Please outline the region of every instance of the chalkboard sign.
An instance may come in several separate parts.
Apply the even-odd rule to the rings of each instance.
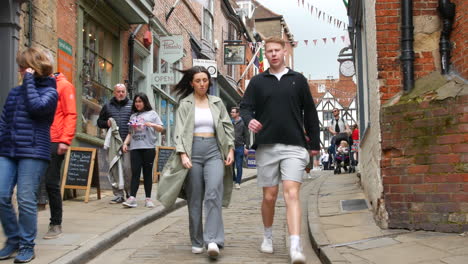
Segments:
[[[91,148],[72,147],[68,149],[65,159],[65,163],[62,180],[61,189],[63,195],[65,189],[77,189],[86,190],[85,198],[85,202],[88,202],[89,198],[90,189],[92,185],[97,188],[98,199],[100,199],[100,190],[98,172],[99,172],[98,165],[96,158],[96,149]]]
[[[95,153],[88,151],[82,151],[72,150],[69,157],[68,167],[66,175],[66,185],[83,186],[87,186],[89,176],[90,168],[91,163],[94,158],[93,155]]]
[[[176,150],[175,149],[174,147],[157,147],[156,150],[156,155],[154,164],[154,173],[155,177],[154,178],[154,182],[157,182],[159,174],[161,173],[164,167],[172,153]]]

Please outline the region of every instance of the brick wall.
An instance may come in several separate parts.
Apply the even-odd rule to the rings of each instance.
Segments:
[[[377,48],[378,64],[379,76],[378,77],[382,84],[379,89],[381,95],[380,97],[383,103],[394,96],[402,90],[402,72],[400,60],[400,36],[401,16],[400,1],[396,0],[377,0],[375,5],[376,11]],[[415,79],[421,78],[436,70],[440,70],[440,59],[438,42],[440,37],[441,23],[437,9],[438,5],[438,0],[415,0],[413,3],[414,40],[415,62],[414,60]],[[451,40],[454,47],[452,61],[454,70],[460,73],[464,78],[468,78],[468,66],[466,44],[466,35],[462,32],[466,32],[468,19],[466,14],[468,11],[467,5],[462,5],[463,0],[454,0],[453,3],[457,4],[457,12],[455,24],[455,28],[451,36]]]
[[[389,218],[389,227],[431,230],[443,232],[462,232],[468,230],[468,175],[467,171],[468,153],[468,113],[467,109],[468,95],[437,101],[428,101],[403,103],[384,108],[382,112],[382,152],[383,156],[381,161],[385,203]]]
[[[57,4],[57,37],[62,39],[71,45],[72,45],[72,56],[73,60],[72,67],[73,80],[76,80],[76,65],[75,61],[76,52],[78,48],[77,43],[77,28],[76,24],[77,18],[77,5],[75,0],[60,0],[60,3]]]
[[[453,64],[453,70],[459,73],[463,78],[468,79],[468,46],[466,42],[468,27],[468,6],[465,0],[452,0],[451,2],[456,3],[456,17],[454,25],[454,29],[451,35],[451,40],[454,47],[451,60]]]

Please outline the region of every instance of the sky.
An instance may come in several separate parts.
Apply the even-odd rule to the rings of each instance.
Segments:
[[[338,70],[339,64],[337,60],[339,52],[344,47],[349,45],[348,33],[342,27],[338,28],[332,24],[330,24],[320,16],[319,20],[315,8],[335,18],[347,23],[348,21],[347,12],[342,0],[304,0],[304,8],[302,5],[302,0],[300,0],[300,4],[298,7],[298,0],[256,0],[272,11],[283,16],[298,45],[294,50],[294,67],[296,71],[301,72],[309,79],[326,79],[329,75],[338,78],[339,74]],[[313,15],[306,6],[314,6]],[[341,36],[346,36],[345,42],[343,42]],[[317,44],[312,43],[314,39],[317,39]],[[327,38],[326,44],[324,44],[323,38]],[[335,44],[331,38],[336,37]],[[308,40],[308,44],[304,44],[304,40]]]

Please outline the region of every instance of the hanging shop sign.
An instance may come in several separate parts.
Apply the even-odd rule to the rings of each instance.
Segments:
[[[218,73],[216,61],[212,60],[197,59],[193,59],[193,66],[201,66],[207,69],[210,74],[212,78],[217,78],[217,71]]]
[[[183,36],[181,35],[174,35],[176,36],[171,36],[161,37],[160,41],[160,45],[159,54],[161,59],[166,61],[171,64],[176,62],[182,58],[183,56]]]
[[[227,65],[240,65],[245,64],[245,50],[246,46],[245,45],[233,44],[225,44],[224,47],[224,64]]]

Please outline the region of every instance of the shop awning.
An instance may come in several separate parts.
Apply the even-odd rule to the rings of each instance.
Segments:
[[[152,14],[152,10],[154,6],[154,0],[106,0],[106,3],[110,6],[121,16],[130,24],[146,24],[149,22],[149,18]]]

